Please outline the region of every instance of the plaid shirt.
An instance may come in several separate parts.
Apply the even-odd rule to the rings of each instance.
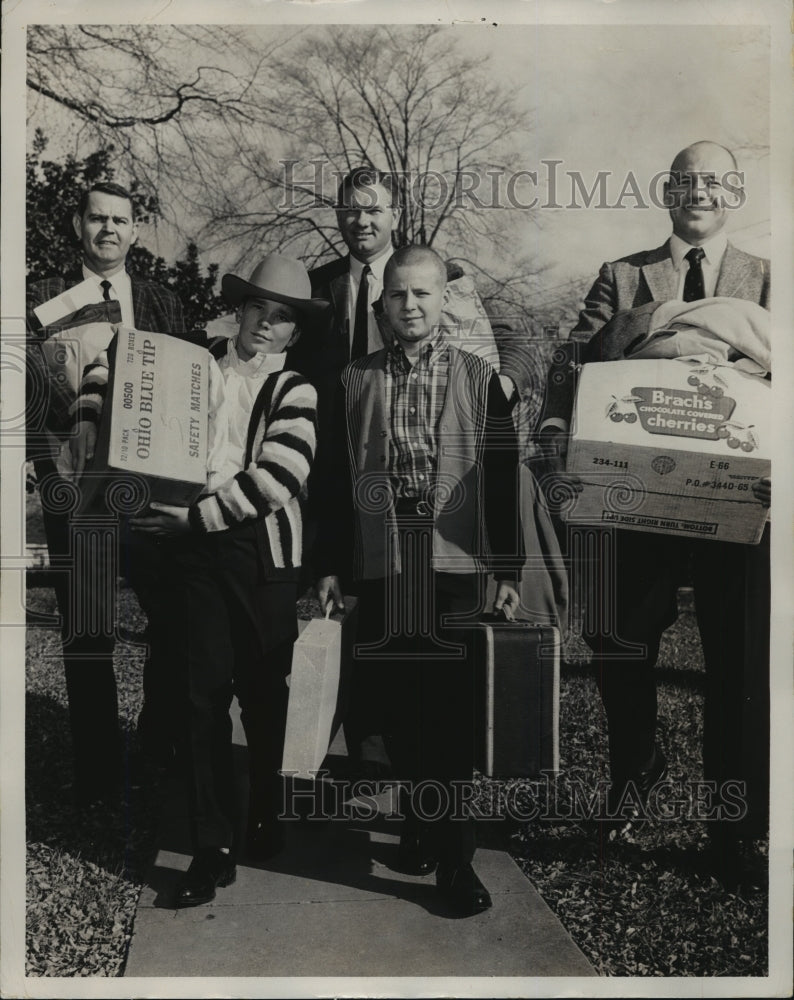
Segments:
[[[395,498],[409,498],[426,496],[433,490],[437,465],[438,445],[438,426],[446,395],[449,367],[449,347],[440,333],[424,347],[413,365],[409,361],[401,345],[396,340],[389,350],[385,370],[386,411],[390,414],[390,422],[392,431],[389,466]]]

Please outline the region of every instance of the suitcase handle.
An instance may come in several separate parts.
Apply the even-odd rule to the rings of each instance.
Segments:
[[[484,612],[479,615],[479,624],[489,626],[500,625],[520,626],[526,628],[542,629],[549,626],[544,625],[540,623],[520,618],[509,618],[502,608],[498,611],[494,612]]]
[[[502,624],[507,623],[512,624],[516,623],[516,619],[508,616],[504,608],[497,611],[485,612],[480,616],[482,624]]]

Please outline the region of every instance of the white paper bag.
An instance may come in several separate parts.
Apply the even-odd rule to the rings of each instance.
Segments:
[[[342,622],[328,619],[311,619],[294,645],[292,668],[289,683],[290,689],[282,770],[289,775],[306,779],[314,779],[328,751],[337,704],[340,675]]]

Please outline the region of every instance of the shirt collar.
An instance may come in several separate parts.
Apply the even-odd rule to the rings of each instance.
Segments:
[[[372,274],[376,281],[382,285],[384,272],[386,264],[393,254],[393,248],[390,246],[385,249],[381,255],[368,263]],[[360,282],[361,276],[365,263],[359,260],[350,253],[349,258],[350,273],[357,282]]]
[[[283,370],[286,362],[286,351],[273,354],[257,353],[247,361],[243,360],[237,353],[236,345],[237,337],[229,341],[227,349],[227,364],[229,368],[246,377],[261,378],[267,375]]]
[[[705,255],[704,259],[705,263],[712,267],[717,266],[720,262],[727,246],[727,238],[722,231],[700,246]],[[675,234],[671,234],[670,247],[673,263],[676,270],[681,270],[687,254],[693,247]]]
[[[112,284],[117,283],[121,283],[125,280],[129,284],[129,276],[126,271],[123,263],[116,271],[111,274],[98,274],[92,270],[84,261],[82,267],[82,272],[84,280],[92,280],[100,284],[104,280],[108,280]]]
[[[409,360],[400,342],[395,338],[388,350],[392,364],[398,371],[408,372],[414,367],[432,367],[446,355],[448,350],[448,343],[443,330],[437,326],[435,333],[422,348],[413,366]]]

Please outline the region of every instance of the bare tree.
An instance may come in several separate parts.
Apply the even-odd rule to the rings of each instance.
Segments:
[[[447,256],[463,258],[488,286],[517,302],[525,289],[517,276],[538,272],[531,261],[516,261],[510,234],[535,216],[505,206],[496,181],[513,169],[511,146],[531,125],[511,94],[491,80],[487,58],[464,55],[453,30],[421,26],[353,26],[303,29],[229,26],[31,26],[28,45],[29,117],[47,132],[46,113],[50,107],[72,122],[70,140],[77,155],[113,145],[120,169],[143,189],[158,195],[163,217],[184,240],[193,239],[202,253],[233,267],[245,267],[263,250],[286,250],[312,264],[342,249],[332,209],[339,177],[353,166],[367,164],[392,172],[400,184],[403,207],[398,240],[433,244]]]
[[[505,225],[505,214],[491,180],[510,171],[510,143],[519,130],[528,130],[529,122],[512,98],[489,79],[487,57],[475,58],[462,55],[450,30],[427,27],[342,27],[312,32],[285,49],[274,65],[282,94],[280,130],[292,140],[276,174],[265,160],[257,177],[263,191],[278,191],[280,207],[272,218],[273,202],[263,209],[257,220],[278,224],[308,240],[306,253],[317,258],[341,247],[331,213],[318,216],[317,208],[333,206],[338,179],[356,165],[370,165],[389,172],[398,180],[403,208],[397,237],[400,243],[420,242],[469,255],[487,252]],[[250,207],[238,218],[251,221]]]
[[[239,168],[239,155],[278,118],[279,109],[266,67],[274,49],[283,43],[284,32],[254,44],[245,28],[212,26],[158,26],[134,25],[36,25],[28,29],[27,85],[31,95],[28,104],[28,118],[48,133],[47,116],[55,107],[61,140],[67,134],[71,149],[78,156],[113,145],[114,157],[127,176],[159,198],[168,221],[182,233],[200,228],[223,202],[224,186]]]

